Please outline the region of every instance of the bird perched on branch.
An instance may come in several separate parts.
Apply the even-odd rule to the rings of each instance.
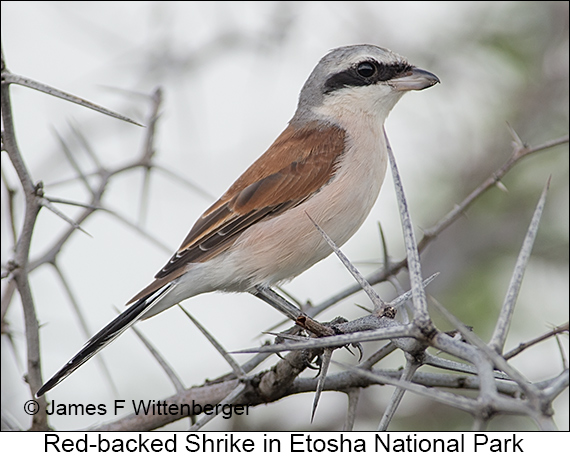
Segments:
[[[211,291],[250,292],[289,280],[331,254],[332,250],[311,221],[315,221],[339,247],[346,242],[363,223],[377,199],[385,174],[387,163],[387,143],[383,123],[392,109],[406,91],[425,89],[439,82],[435,75],[410,64],[402,57],[386,49],[371,45],[355,45],[334,49],[322,58],[312,72],[301,90],[296,112],[286,128],[273,143],[196,222],[178,250],[157,274],[151,283],[128,302],[128,308],[90,339],[72,359],[38,390],[36,397],[42,396],[138,321],[153,316],[190,297]]]

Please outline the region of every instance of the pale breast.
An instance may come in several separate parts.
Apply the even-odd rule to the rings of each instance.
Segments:
[[[307,214],[341,247],[358,229],[367,217],[377,198],[385,175],[387,161],[386,146],[382,128],[360,132],[360,135],[349,135],[347,139],[347,150],[340,161],[334,178],[320,191],[311,198],[280,216],[261,222],[250,228],[237,240],[232,249],[223,256],[222,265],[235,271],[235,284],[225,290],[244,290],[244,285],[272,284],[287,280],[301,273],[330,254],[332,250],[307,216]]]

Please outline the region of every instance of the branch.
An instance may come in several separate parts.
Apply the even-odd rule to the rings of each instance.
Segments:
[[[143,125],[127,117],[93,103],[81,98],[62,91],[42,83],[33,80],[29,78],[11,73],[6,70],[2,72],[2,84],[15,84],[30,88],[47,94],[82,106],[115,118],[124,121],[128,122],[141,127],[145,127]]]
[[[459,219],[472,204],[488,190],[493,187],[518,163],[524,158],[529,156],[569,142],[569,135],[545,142],[535,147],[526,146],[522,148],[515,147],[511,155],[504,165],[495,171],[480,185],[474,190],[460,203],[440,219],[437,223],[423,231],[423,236],[418,245],[418,252],[423,252],[425,248],[447,228]],[[307,311],[308,316],[314,317],[337,303],[361,290],[360,285],[356,284],[341,291]],[[372,285],[378,284],[385,281],[407,267],[409,261],[405,258],[399,261],[391,263],[389,267],[385,266],[365,278]]]
[[[2,50],[2,59],[1,109],[4,132],[4,147],[13,166],[17,173],[24,192],[25,200],[25,208],[24,221],[17,240],[11,274],[13,279],[16,283],[22,304],[26,333],[27,357],[27,374],[25,378],[30,388],[31,397],[42,384],[40,351],[39,346],[39,328],[28,275],[28,261],[32,235],[41,205],[36,193],[37,188],[33,183],[27,168],[24,163],[17,143],[13,119],[9,86],[4,80],[4,74],[8,72],[6,67]],[[32,430],[47,430],[46,399],[39,399],[39,413],[34,415],[32,421]]]

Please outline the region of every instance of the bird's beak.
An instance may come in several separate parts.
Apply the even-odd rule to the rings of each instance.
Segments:
[[[440,82],[439,78],[434,74],[419,68],[413,67],[412,69],[395,78],[390,80],[389,83],[393,88],[399,91],[422,90],[432,86]]]

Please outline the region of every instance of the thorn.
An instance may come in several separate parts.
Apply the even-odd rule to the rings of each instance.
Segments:
[[[388,251],[387,241],[381,224],[382,223],[378,222],[378,227],[380,235],[382,248],[383,252],[384,269],[385,271],[389,270],[390,266],[390,259]]]
[[[311,423],[313,422],[318,404],[323,390],[326,377],[330,364],[332,357],[333,349],[327,348],[319,358],[320,366],[320,371],[318,377],[317,386],[315,392],[311,417]]]
[[[360,308],[365,311],[371,314],[374,311],[369,309],[364,306],[359,304],[355,304],[355,306]]]
[[[361,344],[359,343],[353,343],[352,346],[358,349],[359,353],[359,358],[358,360],[359,364],[362,360],[363,356],[363,348]]]
[[[519,136],[516,132],[508,122],[506,122],[507,126],[507,128],[513,139],[514,145],[517,149],[522,149],[526,146],[525,145]]]
[[[498,189],[506,193],[508,193],[508,189],[507,188],[501,181],[497,181],[495,184]]]

